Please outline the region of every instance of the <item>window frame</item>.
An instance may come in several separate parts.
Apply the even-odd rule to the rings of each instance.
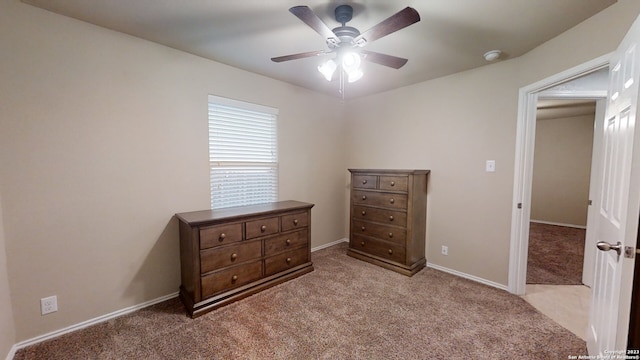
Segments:
[[[209,171],[210,203],[211,209],[218,209],[277,201],[279,196],[278,122],[279,109],[213,95],[208,95],[208,117]],[[224,135],[224,129],[230,131]]]

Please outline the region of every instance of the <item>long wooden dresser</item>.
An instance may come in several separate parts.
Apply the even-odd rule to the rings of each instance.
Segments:
[[[264,289],[313,271],[310,249],[311,223],[310,209],[315,205],[296,201],[284,201],[273,203],[175,214],[179,222],[181,273],[180,297],[191,317],[196,317],[214,309],[245,297]]]
[[[426,266],[425,250],[426,222],[427,178],[430,170],[392,170],[348,169],[351,173],[350,222],[350,239],[348,255],[378,265],[405,275],[412,276]]]

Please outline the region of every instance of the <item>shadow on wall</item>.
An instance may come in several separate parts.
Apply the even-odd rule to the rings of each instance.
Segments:
[[[180,263],[178,221],[173,215],[160,234],[147,254],[143,261],[140,261],[141,265],[127,286],[123,294],[123,298],[131,299],[130,304],[138,304],[177,292],[180,285]]]

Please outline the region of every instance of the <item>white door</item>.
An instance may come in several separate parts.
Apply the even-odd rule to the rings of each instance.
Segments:
[[[590,317],[587,344],[590,355],[605,354],[610,351],[626,349],[626,343],[632,282],[627,279],[633,279],[633,259],[624,258],[624,245],[635,246],[640,202],[640,141],[636,141],[638,136],[635,124],[638,113],[638,60],[639,52],[636,47],[640,42],[640,17],[634,23],[611,59],[610,70],[610,81],[607,108],[602,131],[602,161],[600,165],[601,183],[599,194],[596,237],[598,242],[605,242],[615,246],[620,245],[621,254],[614,250],[596,252]],[[638,143],[634,150],[634,142]]]

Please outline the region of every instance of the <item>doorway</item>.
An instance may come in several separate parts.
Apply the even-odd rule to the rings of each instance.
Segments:
[[[545,91],[538,100],[532,180],[532,190],[529,243],[528,248],[527,284],[572,285],[583,285],[584,251],[588,209],[591,168],[592,158],[596,157],[593,149],[597,99],[587,98],[563,99],[547,95],[554,91]],[[606,86],[606,74],[600,76],[602,70],[579,79],[589,87]]]
[[[586,341],[591,291],[584,283],[589,282],[592,276],[583,276],[583,271],[593,270],[593,263],[585,260],[586,233],[592,160],[598,158],[594,143],[597,147],[600,141],[594,141],[594,129],[598,119],[602,121],[604,114],[603,110],[596,112],[598,101],[603,108],[605,100],[573,94],[571,98],[553,96],[557,89],[553,88],[540,93],[537,105],[536,128],[532,180],[531,214],[527,266],[527,278],[524,299],[558,323]],[[590,90],[607,87],[607,68],[563,84],[563,88]]]
[[[552,101],[598,101],[600,105],[599,113],[600,119],[604,119],[604,107],[608,84],[608,58],[602,57],[579,67],[568,70],[551,78],[521,89],[521,101],[525,98],[525,103],[520,103],[519,123],[519,130],[516,151],[516,170],[514,192],[515,207],[513,213],[510,259],[509,291],[518,295],[525,295],[527,291],[526,279],[528,264],[529,228],[531,220],[542,220],[532,218],[532,196],[537,109],[539,100]],[[587,311],[581,310],[580,322],[571,326],[585,329],[588,321],[588,306],[590,298],[590,290],[584,287],[579,290],[573,289],[562,289],[538,292],[529,295],[537,298],[536,300],[555,305],[549,308],[558,314],[558,304],[569,303],[570,300],[586,303]],[[590,285],[593,277],[595,249],[585,245],[583,268],[583,283]],[[593,230],[587,226],[586,242],[592,241]],[[594,139],[592,159],[597,152],[600,144]],[[572,221],[551,221],[550,222],[568,224]],[[554,319],[553,314],[541,310]],[[555,318],[558,322],[562,323],[562,318]],[[593,179],[589,179],[589,183],[594,183]],[[576,305],[570,305],[574,310]]]
[[[596,89],[587,85],[576,87],[572,80],[583,78],[590,74],[607,69],[609,62],[608,56],[604,56],[521,89],[518,119],[518,129],[516,145],[516,161],[514,183],[514,205],[512,213],[512,226],[509,269],[509,291],[517,295],[524,295],[525,293],[529,236],[529,225],[531,218],[531,195],[535,138],[537,105],[538,99],[544,95],[553,95],[558,98],[601,98],[606,97],[606,89]],[[584,253],[586,259],[589,253]]]

